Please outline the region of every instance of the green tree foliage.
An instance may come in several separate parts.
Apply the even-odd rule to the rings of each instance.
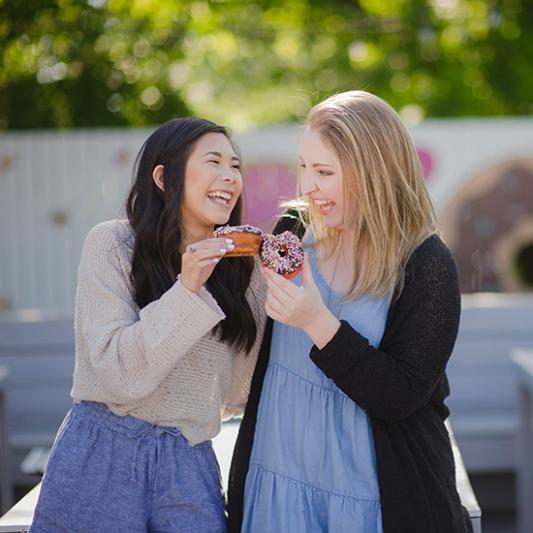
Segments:
[[[333,92],[362,87],[378,94],[408,115],[438,117],[477,115],[525,115],[533,112],[533,6],[529,0],[318,0],[262,1],[221,0],[186,2],[177,0],[0,0],[0,125],[1,129],[143,125],[159,123],[174,116],[193,113],[236,127],[299,120],[314,102]]]

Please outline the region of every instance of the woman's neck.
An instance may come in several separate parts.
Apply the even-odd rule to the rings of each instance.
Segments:
[[[354,246],[354,235],[350,232],[340,232],[335,237],[331,236],[318,243],[315,249],[317,253],[320,257],[336,257],[340,256],[349,262],[353,262]],[[333,241],[335,247],[332,249]]]
[[[188,245],[207,239],[211,237],[214,230],[214,226],[192,226],[184,226],[182,231],[183,235],[180,252],[183,253]]]
[[[348,234],[340,234],[336,247],[332,250],[326,242],[319,243],[315,248],[315,255],[318,268],[322,276],[331,288],[337,292],[344,294],[349,290],[353,278],[354,268],[354,250],[353,237]]]

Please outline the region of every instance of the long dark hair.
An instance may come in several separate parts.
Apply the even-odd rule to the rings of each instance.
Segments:
[[[187,117],[170,120],[155,130],[144,143],[135,161],[133,184],[126,201],[126,213],[136,237],[134,246],[130,279],[134,290],[134,299],[141,309],[158,298],[172,286],[181,270],[181,255],[180,251],[182,239],[181,211],[183,200],[186,163],[200,137],[208,133],[222,133],[230,139],[228,131],[223,127],[204,119]],[[227,317],[216,326],[220,339],[249,352],[256,338],[257,330],[252,311],[245,296],[254,266],[253,258],[247,257],[223,258],[205,284]],[[230,216],[228,224],[239,225],[241,221],[242,202],[240,197]],[[153,181],[152,174],[156,165],[163,165],[163,175],[164,191],[160,190]]]

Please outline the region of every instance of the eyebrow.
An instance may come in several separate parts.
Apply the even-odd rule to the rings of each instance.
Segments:
[[[323,163],[315,163],[312,165],[312,169],[313,168],[320,166],[324,166],[334,168],[334,165]],[[300,161],[304,163],[303,159],[300,156]]]
[[[210,151],[206,153],[201,157],[204,157],[208,155],[213,155],[222,158],[222,154],[220,152],[214,151]],[[234,156],[230,159],[239,161],[239,158],[234,155]]]

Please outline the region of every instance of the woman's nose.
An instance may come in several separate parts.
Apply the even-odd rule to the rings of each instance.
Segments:
[[[237,181],[237,176],[233,175],[226,171],[223,175],[222,178],[222,180],[229,183],[233,183]]]
[[[316,184],[313,179],[309,176],[306,176],[304,172],[301,178],[300,184],[301,186],[301,191],[302,195],[309,195],[318,190],[318,188]]]

